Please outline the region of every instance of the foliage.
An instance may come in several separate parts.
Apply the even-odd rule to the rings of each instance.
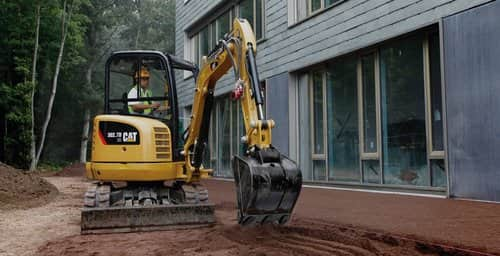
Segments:
[[[73,161],[78,159],[84,112],[88,109],[95,114],[101,111],[103,104],[104,63],[106,58],[112,51],[130,49],[154,49],[174,53],[175,0],[66,0],[74,8],[68,31],[60,75],[58,89],[54,104],[53,118],[48,129],[47,143],[42,155],[42,162],[56,162]],[[61,38],[61,18],[64,11],[63,0],[0,0],[0,100],[0,119],[1,132],[0,141],[4,148],[0,148],[0,160],[22,168],[27,168],[29,160],[31,117],[30,108],[32,87],[36,86],[35,103],[35,137],[39,139],[42,120],[47,110],[47,105]],[[33,53],[35,43],[36,9],[39,3],[41,7],[39,50],[35,84],[31,84]]]
[[[66,166],[70,165],[72,163],[67,161],[62,161],[56,162],[46,161],[48,162],[43,162],[39,164],[39,168],[38,169],[45,171],[52,172],[56,172],[60,171]]]
[[[0,94],[3,98],[0,105],[0,109],[9,109],[11,110],[4,115],[8,126],[6,128],[8,135],[5,140],[5,147],[10,149],[6,151],[6,158],[10,164],[23,168],[27,167],[26,159],[29,159],[30,140],[31,136],[30,133],[31,117],[29,109],[26,105],[30,100],[29,96],[32,86],[30,82],[26,82],[24,83],[19,83],[14,86],[9,86],[5,84],[0,84]]]
[[[120,35],[122,39],[126,42],[129,49],[148,49],[159,50],[165,52],[174,53],[175,40],[170,40],[175,37],[175,5],[174,1],[151,0],[136,0],[130,2],[134,3],[128,6],[132,9],[127,14],[126,24]]]

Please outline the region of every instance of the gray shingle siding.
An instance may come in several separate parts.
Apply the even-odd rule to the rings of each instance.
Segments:
[[[281,73],[293,71],[357,50],[426,26],[438,22],[441,18],[490,1],[488,0],[348,0],[341,4],[328,9],[293,26],[288,27],[288,0],[268,0],[265,5],[266,10],[265,39],[258,44],[258,54],[257,61],[261,79],[267,79]],[[183,0],[177,0],[176,9],[176,54],[183,57],[184,49],[184,38],[186,28],[208,13],[206,12],[224,1],[191,0],[185,5]],[[178,84],[179,100],[182,107],[191,104],[193,87],[192,80],[186,80]],[[218,84],[216,95],[228,92],[232,87],[232,77],[221,80]],[[177,76],[182,80],[183,74],[178,72]],[[227,4],[235,2],[229,0]]]

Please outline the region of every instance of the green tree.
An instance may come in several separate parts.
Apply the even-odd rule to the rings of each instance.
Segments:
[[[112,51],[132,49],[152,49],[173,53],[174,47],[175,2],[171,0],[35,0],[22,0],[14,1],[0,0],[0,111],[0,160],[23,168],[34,167],[39,161],[61,161],[86,160],[90,116],[101,112],[103,100],[104,62]],[[40,145],[36,152],[34,145]]]
[[[1,72],[0,77],[0,96],[0,108],[2,124],[4,146],[7,150],[2,149],[1,152],[5,152],[4,160],[20,167],[26,167],[29,159],[29,151],[31,139],[30,129],[31,125],[30,105],[31,101],[30,93],[33,86],[30,82],[32,51],[34,44],[36,16],[37,6],[34,1],[23,0],[14,2],[4,1],[0,1],[0,32],[2,35],[0,38],[0,68]]]

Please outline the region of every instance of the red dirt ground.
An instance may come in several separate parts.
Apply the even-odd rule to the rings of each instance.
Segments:
[[[286,227],[242,228],[236,223],[236,207],[234,199],[234,183],[214,180],[204,182],[211,194],[211,199],[216,205],[217,224],[213,227],[194,230],[184,230],[141,233],[94,235],[82,236],[78,234],[52,241],[39,248],[39,255],[212,255],[482,255],[474,251],[494,253],[500,252],[494,242],[498,237],[498,217],[490,215],[500,208],[496,205],[450,200],[317,189],[304,189],[297,206],[293,220]],[[492,226],[488,228],[475,219],[484,219],[480,218],[489,216]],[[482,234],[481,239],[474,235],[470,231]],[[441,219],[447,215],[450,219]]]
[[[236,223],[236,208],[233,182],[212,180],[204,182],[210,192],[211,201],[215,203],[217,223],[212,227],[199,229],[119,234],[79,235],[79,209],[87,182],[81,177],[47,177],[49,181],[57,186],[61,193],[55,201],[43,207],[24,210],[0,211],[0,255],[175,255],[336,255],[500,255],[500,204],[493,204],[443,199],[390,195],[345,191],[304,188],[296,207],[293,218],[290,223],[283,227],[243,228]],[[28,226],[26,220],[20,216],[34,216]],[[35,223],[39,226],[36,230],[29,230]],[[9,224],[2,229],[2,221]]]
[[[308,188],[303,188],[295,209],[291,225],[307,222],[323,225],[348,228],[394,238],[404,238],[428,243],[461,248],[500,255],[500,204],[448,199],[408,196],[336,190]],[[226,195],[234,195],[234,183],[211,180],[205,182],[210,192],[211,201],[218,202],[229,201],[234,204],[234,200]]]
[[[81,177],[85,176],[85,164],[81,163],[74,163],[64,168],[60,171],[55,174],[55,176],[66,177]]]

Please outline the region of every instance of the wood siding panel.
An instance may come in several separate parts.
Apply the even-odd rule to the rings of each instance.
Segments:
[[[437,22],[442,18],[487,2],[490,0],[349,0],[297,24],[288,27],[288,1],[280,0],[266,0],[265,39],[258,43],[258,52],[257,61],[261,79],[266,79],[281,73],[295,71],[362,48],[368,47],[372,45]],[[182,57],[184,52],[184,38],[185,30],[204,15],[212,8],[223,2],[233,5],[235,1],[211,1],[193,0],[184,5],[184,0],[176,0],[176,54]],[[192,100],[192,93],[193,85],[191,80],[184,81],[182,73],[178,72],[177,76],[181,82],[178,85],[180,106],[190,105]],[[218,82],[216,93],[218,95],[229,92],[233,86],[232,74]]]

